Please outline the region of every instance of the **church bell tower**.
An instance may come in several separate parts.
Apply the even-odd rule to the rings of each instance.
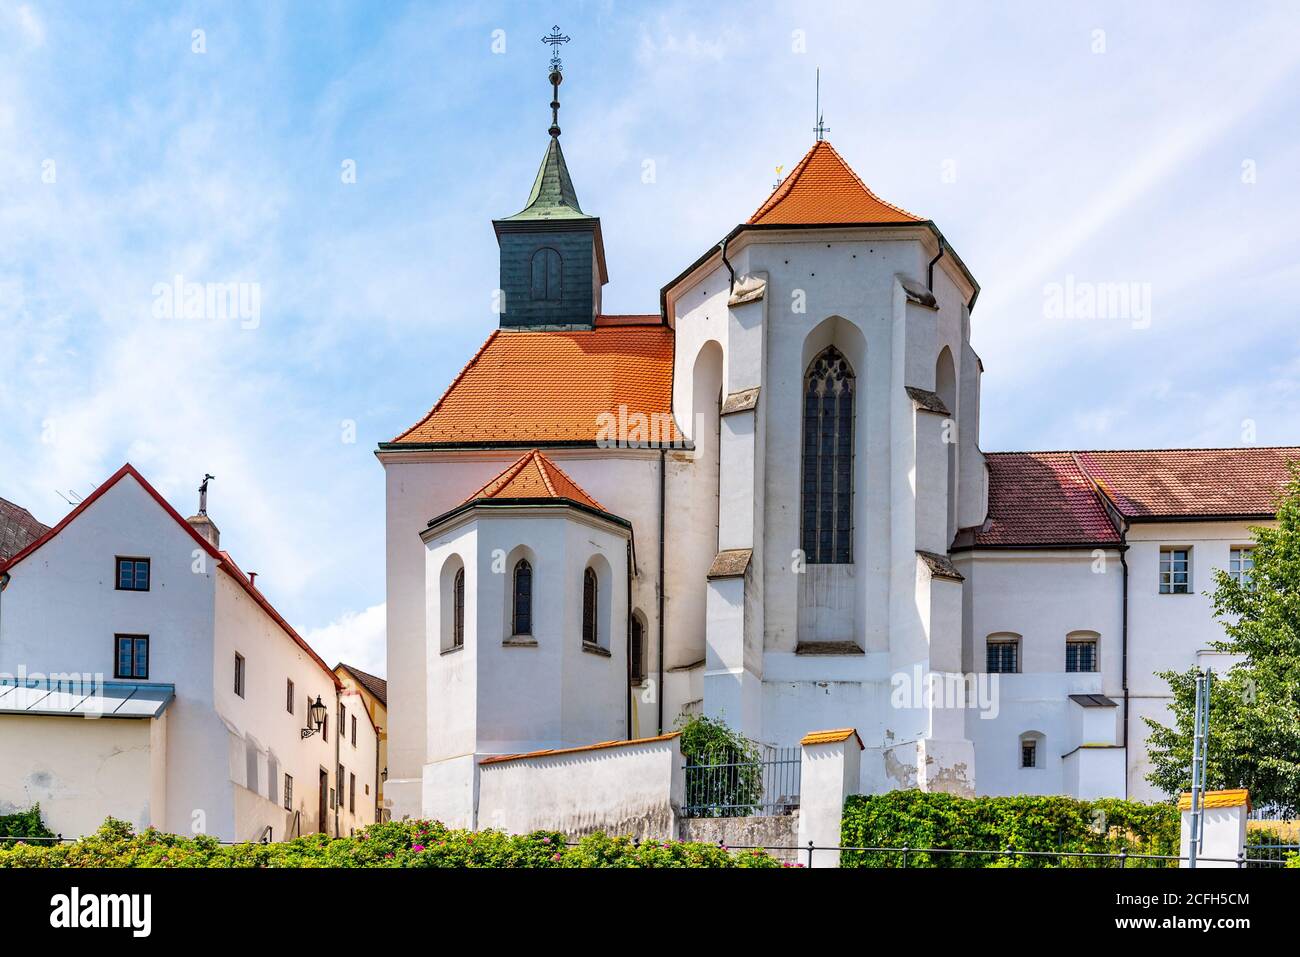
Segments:
[[[599,218],[582,212],[560,145],[558,89],[563,78],[558,45],[569,41],[556,28],[542,41],[552,45],[549,80],[552,86],[550,140],[524,210],[493,222],[500,249],[500,287],[503,297],[499,320],[502,329],[592,329],[601,307],[601,288],[608,280]]]

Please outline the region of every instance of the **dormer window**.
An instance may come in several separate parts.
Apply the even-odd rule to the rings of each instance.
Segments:
[[[150,558],[131,558],[118,556],[116,560],[116,590],[145,591],[150,591],[151,570]]]
[[[534,253],[531,263],[531,272],[530,295],[533,300],[548,301],[561,301],[561,257],[555,249],[543,246]]]

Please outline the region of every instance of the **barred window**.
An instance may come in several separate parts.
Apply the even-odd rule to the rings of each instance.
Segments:
[[[830,346],[814,360],[807,371],[804,384],[802,496],[802,545],[808,564],[847,564],[852,562],[851,538],[852,528],[855,376],[846,359],[836,348]]]
[[[531,564],[524,558],[515,564],[513,580],[513,616],[512,635],[532,635],[531,617],[532,609],[532,573]]]
[[[1160,586],[1159,590],[1161,594],[1190,594],[1190,550],[1185,548],[1162,548],[1160,552]]]
[[[1253,548],[1244,546],[1230,548],[1230,560],[1229,573],[1231,577],[1248,590],[1253,590],[1252,575],[1254,567]]]
[[[987,654],[986,669],[987,673],[1019,673],[1019,640],[1012,638],[1002,638],[998,639],[990,638],[987,642]]]
[[[1024,768],[1033,768],[1037,767],[1037,744],[1036,740],[1030,739],[1022,739],[1021,746],[1021,766]]]
[[[1097,640],[1093,638],[1069,638],[1066,643],[1066,672],[1097,672]]]
[[[645,629],[643,621],[638,614],[634,614],[631,623],[630,676],[631,683],[639,685],[645,680]]]
[[[597,612],[597,593],[598,583],[595,571],[589,567],[584,571],[582,637],[584,644],[590,644],[594,645],[598,643]]]

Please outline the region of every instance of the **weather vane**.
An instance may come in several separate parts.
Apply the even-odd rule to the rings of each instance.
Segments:
[[[559,54],[560,45],[570,42],[570,36],[561,34],[558,25],[554,25],[551,34],[542,38],[542,42],[550,45],[552,50],[549,79],[553,88],[553,97],[550,105],[552,110],[552,123],[548,131],[552,137],[558,137],[561,131],[558,125],[558,110],[560,106],[558,98],[558,88],[563,79],[562,72],[562,63]]]
[[[559,49],[561,45],[569,42],[571,37],[561,34],[558,25],[553,26],[551,34],[542,38],[542,42],[549,44],[552,48],[552,53],[550,62],[551,70],[557,73],[562,72],[562,63],[559,54]]]

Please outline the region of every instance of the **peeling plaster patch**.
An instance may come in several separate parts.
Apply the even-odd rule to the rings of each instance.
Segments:
[[[905,789],[917,788],[917,768],[912,764],[906,764],[898,760],[891,749],[886,749],[883,753],[886,777],[897,782]]]

